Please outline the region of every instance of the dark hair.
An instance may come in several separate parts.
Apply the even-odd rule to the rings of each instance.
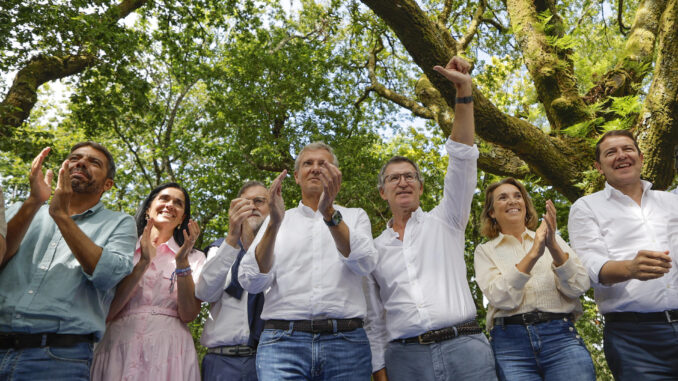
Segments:
[[[107,178],[114,180],[115,175],[116,171],[115,164],[114,160],[110,152],[102,145],[98,143],[91,141],[87,141],[83,142],[80,142],[71,147],[70,152],[71,153],[77,149],[85,146],[89,146],[103,153],[106,158],[108,162],[107,173]]]
[[[404,156],[393,156],[383,165],[380,171],[378,179],[378,189],[381,190],[384,188],[385,182],[385,172],[388,166],[392,164],[404,162],[411,164],[414,168],[416,172],[417,178],[418,181],[423,184],[423,178],[420,170],[417,164],[412,160]]]
[[[630,138],[632,140],[637,151],[640,155],[640,150],[637,142],[635,138],[629,130],[623,129],[621,130],[612,130],[605,133],[597,142],[595,148],[595,161],[600,163],[600,146],[605,139],[612,136],[622,136]]]
[[[260,186],[266,189],[266,187],[262,182],[254,180],[251,180],[244,183],[238,192],[236,197],[240,197],[244,192],[246,190],[249,188],[256,186]]]
[[[510,184],[518,188],[524,200],[526,209],[525,224],[528,229],[535,230],[538,224],[538,216],[531,199],[526,189],[522,183],[510,176],[488,186],[485,192],[485,203],[480,217],[481,219],[481,234],[486,237],[491,238],[496,238],[499,234],[501,230],[496,220],[489,215],[493,210],[493,201],[494,203],[493,193],[499,186],[506,184]]]
[[[151,204],[162,190],[169,188],[175,188],[179,189],[183,192],[185,199],[185,205],[184,210],[185,216],[182,222],[179,226],[179,228],[174,230],[173,235],[176,242],[179,246],[183,245],[184,241],[183,231],[187,229],[190,216],[190,199],[186,190],[177,183],[172,182],[160,185],[153,189],[139,207],[135,215],[138,236],[141,236],[147,223],[146,217],[146,213]]]

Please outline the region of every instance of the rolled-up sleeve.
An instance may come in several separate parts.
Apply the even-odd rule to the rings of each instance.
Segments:
[[[557,281],[556,286],[560,292],[571,298],[577,298],[588,290],[590,286],[590,281],[587,271],[575,253],[560,236],[556,236],[557,242],[563,251],[568,252],[568,259],[560,266],[556,267],[552,263],[552,268],[556,275]]]
[[[131,273],[133,266],[133,258],[137,239],[136,234],[136,228],[133,217],[126,215],[118,221],[117,226],[109,237],[106,243],[102,248],[101,256],[91,276],[82,269],[82,273],[97,289],[106,290],[113,288],[126,276]]]
[[[530,279],[530,275],[520,272],[515,266],[511,266],[507,272],[503,273],[491,257],[494,252],[494,248],[490,247],[491,243],[477,246],[474,256],[474,263],[476,280],[484,295],[488,300],[490,304],[499,309],[510,310],[517,308],[522,302],[524,295],[524,289],[526,284]]]
[[[596,220],[593,212],[582,198],[572,205],[569,216],[568,225],[569,237],[574,250],[587,270],[590,278],[593,284],[603,286],[599,281],[599,274],[603,265],[611,259],[608,256],[608,249],[603,239],[599,225]]]
[[[345,257],[338,252],[341,259],[355,274],[362,276],[367,275],[373,271],[376,265],[376,251],[371,234],[371,225],[368,216],[364,210],[358,209],[357,217],[354,223],[349,227],[350,235],[350,253],[348,257]]]
[[[366,295],[367,309],[367,314],[365,324],[365,329],[370,345],[372,356],[372,373],[385,368],[385,348],[388,341],[387,332],[385,324],[385,312],[381,298],[379,286],[371,274],[364,278],[363,288]]]
[[[220,247],[214,247],[209,250],[207,259],[201,273],[195,290],[195,294],[197,298],[203,301],[211,303],[218,301],[224,291],[229,273],[241,249],[232,247],[225,240]]]

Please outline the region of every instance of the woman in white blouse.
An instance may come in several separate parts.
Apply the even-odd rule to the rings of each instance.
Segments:
[[[550,199],[546,203],[546,213],[538,228],[538,215],[525,188],[518,180],[506,178],[487,187],[484,210],[481,215],[482,234],[491,240],[475,248],[475,272],[477,282],[489,302],[487,314],[487,324],[495,357],[499,380],[595,380],[595,372],[590,355],[572,322],[583,313],[579,298],[589,287],[589,279],[586,271],[573,251],[556,232],[556,210]]]

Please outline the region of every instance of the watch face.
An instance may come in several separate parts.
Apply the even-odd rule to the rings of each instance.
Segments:
[[[338,225],[342,220],[342,215],[337,211],[336,210],[332,217],[332,222],[333,220],[334,225]]]

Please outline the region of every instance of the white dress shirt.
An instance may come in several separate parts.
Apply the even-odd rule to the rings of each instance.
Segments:
[[[528,274],[519,271],[516,266],[525,256],[534,245],[535,232],[526,228],[521,237],[522,242],[512,235],[505,235],[501,233],[495,238],[476,247],[474,258],[476,281],[489,302],[486,318],[486,326],[488,331],[492,329],[495,317],[506,317],[534,311],[558,313],[573,313],[577,319],[583,313],[579,297],[589,289],[590,283],[586,268],[582,264],[575,253],[560,236],[556,234],[556,241],[562,251],[568,254],[568,259],[557,268],[547,247]]]
[[[240,300],[225,293],[225,288],[231,283],[231,269],[240,251],[224,241],[220,247],[213,247],[208,250],[207,258],[195,290],[195,294],[198,299],[210,303],[210,308],[200,341],[205,347],[212,348],[222,346],[247,345],[250,333],[248,318],[248,293],[244,291]]]
[[[239,271],[239,281],[245,290],[256,293],[266,290],[262,319],[305,320],[328,318],[364,318],[366,314],[366,304],[362,286],[362,278],[374,269],[376,252],[371,235],[371,225],[366,213],[362,209],[334,206],[341,214],[350,231],[350,253],[347,259],[339,252],[329,229],[323,220],[322,214],[300,203],[298,207],[286,211],[284,219],[276,237],[273,266],[268,273],[261,273],[254,254],[255,250],[267,227],[270,217],[267,218],[241,263]]]
[[[469,288],[464,257],[465,229],[469,217],[472,198],[475,190],[477,177],[476,164],[478,156],[478,148],[448,140],[446,144],[449,159],[442,202],[429,212],[423,212],[420,208],[415,211],[407,222],[404,232],[404,239],[400,241],[396,232],[389,226],[375,241],[378,255],[376,268],[367,280],[369,309],[366,329],[372,350],[373,372],[385,367],[384,350],[387,342],[395,339],[413,337],[429,331],[451,326],[476,317],[476,308]]]
[[[588,270],[595,292],[595,297],[601,313],[630,311],[635,312],[656,312],[678,308],[678,264],[676,260],[678,253],[678,195],[667,192],[651,190],[651,183],[643,181],[643,193],[640,206],[629,197],[606,183],[604,190],[581,198],[574,203],[570,211],[568,228],[572,246]],[[608,260],[632,260],[640,250],[669,251],[672,261],[672,267],[668,273],[658,279],[643,281],[634,279],[610,285],[600,284],[598,276],[601,268]]]

